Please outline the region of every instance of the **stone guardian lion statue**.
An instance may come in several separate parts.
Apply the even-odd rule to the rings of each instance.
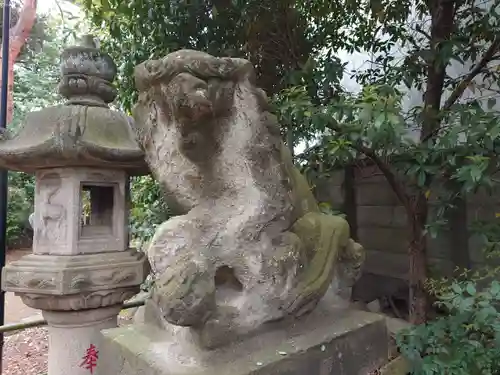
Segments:
[[[160,60],[150,60],[136,66],[135,77],[139,98],[134,113],[136,131],[152,173],[162,186],[169,206],[179,214],[159,225],[147,251],[155,280],[152,299],[161,321],[178,326],[189,327],[203,338],[208,348],[214,331],[239,335],[251,332],[268,322],[297,317],[314,309],[336,277],[349,286],[358,278],[364,258],[363,248],[350,238],[348,223],[343,218],[321,213],[307,182],[293,164],[291,156],[282,141],[278,122],[270,112],[265,93],[255,86],[255,70],[248,60],[233,58],[217,58],[205,53],[191,50],[179,50]]]

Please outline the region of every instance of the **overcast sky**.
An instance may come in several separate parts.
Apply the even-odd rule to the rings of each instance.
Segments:
[[[61,7],[65,10],[74,10],[78,9],[78,7],[63,0],[39,0],[37,3],[37,12],[44,14],[51,13],[59,13],[59,9],[57,5],[57,1]]]
[[[54,0],[42,0],[37,2],[37,12],[46,14],[47,13],[56,10],[56,1]]]

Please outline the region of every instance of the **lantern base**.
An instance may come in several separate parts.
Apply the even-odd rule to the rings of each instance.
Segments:
[[[144,254],[132,249],[125,251],[86,255],[63,256],[30,254],[5,266],[2,271],[2,287],[5,291],[14,292],[22,297],[24,303],[33,308],[44,310],[76,310],[103,307],[121,303],[137,293],[140,285],[149,273],[149,264]]]

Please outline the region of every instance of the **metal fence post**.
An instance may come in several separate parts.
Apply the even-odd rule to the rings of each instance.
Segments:
[[[9,56],[9,43],[10,21],[10,0],[4,0],[3,9],[2,40],[2,66],[1,79],[0,106],[0,131],[6,130],[7,114],[8,82]],[[6,244],[7,202],[8,176],[7,170],[3,169],[0,172],[0,265],[2,269],[5,265],[6,257]],[[5,293],[2,289],[0,292],[0,324],[4,325],[5,297]],[[3,364],[3,354],[4,334],[0,332],[0,373],[2,372]]]

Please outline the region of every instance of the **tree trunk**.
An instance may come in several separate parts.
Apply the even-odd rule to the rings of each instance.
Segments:
[[[433,56],[427,67],[427,73],[426,90],[423,97],[424,101],[424,108],[422,113],[420,139],[424,141],[434,142],[434,138],[430,136],[439,130],[441,123],[440,114],[441,102],[446,74],[446,65],[440,57],[442,42],[449,39],[454,28],[455,0],[438,0],[428,2],[431,19],[430,45]],[[428,203],[424,192],[431,186],[432,176],[427,174],[425,184],[415,196],[413,213],[410,217],[411,235],[409,256],[410,321],[415,324],[425,323],[429,306],[429,299],[424,287],[427,276],[427,248],[425,230],[428,214]]]
[[[9,59],[8,64],[9,71],[8,74],[8,87],[7,110],[7,124],[11,123],[13,116],[13,94],[14,72],[14,65],[20,53],[30,34],[36,19],[36,0],[25,0],[19,14],[19,18],[15,26],[10,31]],[[1,48],[0,50],[0,57],[1,55]]]
[[[419,194],[417,198],[413,213],[410,217],[411,235],[409,250],[409,291],[410,307],[409,311],[410,321],[413,324],[420,324],[425,323],[427,317],[428,305],[428,298],[424,283],[427,277],[427,243],[425,233],[425,226],[427,221],[428,211],[427,199],[425,194]]]

